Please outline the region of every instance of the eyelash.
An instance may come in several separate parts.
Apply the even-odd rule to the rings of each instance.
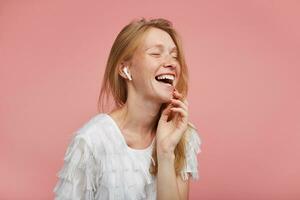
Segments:
[[[151,55],[156,55],[156,56],[161,54],[159,53],[151,53]],[[178,59],[178,57],[176,56],[171,56],[175,59]]]

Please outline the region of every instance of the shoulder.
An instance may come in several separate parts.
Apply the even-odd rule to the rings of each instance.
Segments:
[[[93,133],[96,129],[103,128],[107,125],[108,122],[105,114],[103,113],[99,113],[89,118],[76,132],[79,134],[83,134],[88,135]]]
[[[91,140],[95,139],[99,134],[103,134],[103,132],[105,132],[109,125],[110,126],[111,126],[105,114],[101,113],[99,113],[89,118],[81,127],[76,130],[75,129],[74,135],[77,137],[83,138]]]
[[[73,142],[79,141],[83,141],[85,145],[87,145],[91,150],[95,150],[96,147],[101,147],[100,143],[104,143],[100,140],[103,140],[103,136],[105,133],[108,125],[109,126],[110,125],[107,120],[105,114],[101,113],[100,113],[91,117],[77,129],[74,131],[71,140]]]
[[[109,117],[104,113],[99,113],[94,116],[93,116],[83,124],[80,128],[75,131],[74,136],[73,136],[75,140],[79,139],[83,139],[87,145],[88,145],[92,152],[99,156],[103,155],[104,154],[112,154],[119,150],[120,146],[122,142],[118,136],[119,135],[115,133],[117,130],[115,126]]]

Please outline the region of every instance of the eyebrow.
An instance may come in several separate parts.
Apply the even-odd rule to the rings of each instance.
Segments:
[[[164,45],[160,44],[156,44],[156,45],[151,46],[147,48],[146,49],[146,50],[156,47],[160,48],[164,48]],[[172,48],[171,51],[171,52],[175,51],[176,53],[178,51],[176,46]]]

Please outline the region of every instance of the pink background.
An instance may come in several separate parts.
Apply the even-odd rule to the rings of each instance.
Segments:
[[[300,119],[300,70],[299,51],[300,53],[299,1],[277,1],[263,0],[241,1],[237,0],[223,1],[131,1],[53,1],[17,1],[1,0],[0,5],[0,132],[1,136],[0,147],[0,200],[17,199],[53,199],[53,189],[57,180],[56,174],[63,164],[63,157],[73,132],[97,112],[96,105],[105,64],[111,46],[118,32],[131,20],[137,17],[164,17],[172,21],[183,37],[185,51],[190,72],[190,119],[198,128],[203,142],[199,162],[200,180],[191,184],[190,199],[220,200],[291,200],[300,199]]]

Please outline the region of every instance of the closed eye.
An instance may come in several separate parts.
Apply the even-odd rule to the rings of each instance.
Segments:
[[[150,53],[150,55],[152,55],[156,57],[161,56],[161,53]],[[176,54],[173,56],[171,57],[173,58],[177,60],[178,60],[178,56]]]
[[[154,57],[160,57],[162,55],[159,53],[151,53],[150,55]]]
[[[176,55],[172,56],[173,58],[178,59],[178,57],[179,56]]]

